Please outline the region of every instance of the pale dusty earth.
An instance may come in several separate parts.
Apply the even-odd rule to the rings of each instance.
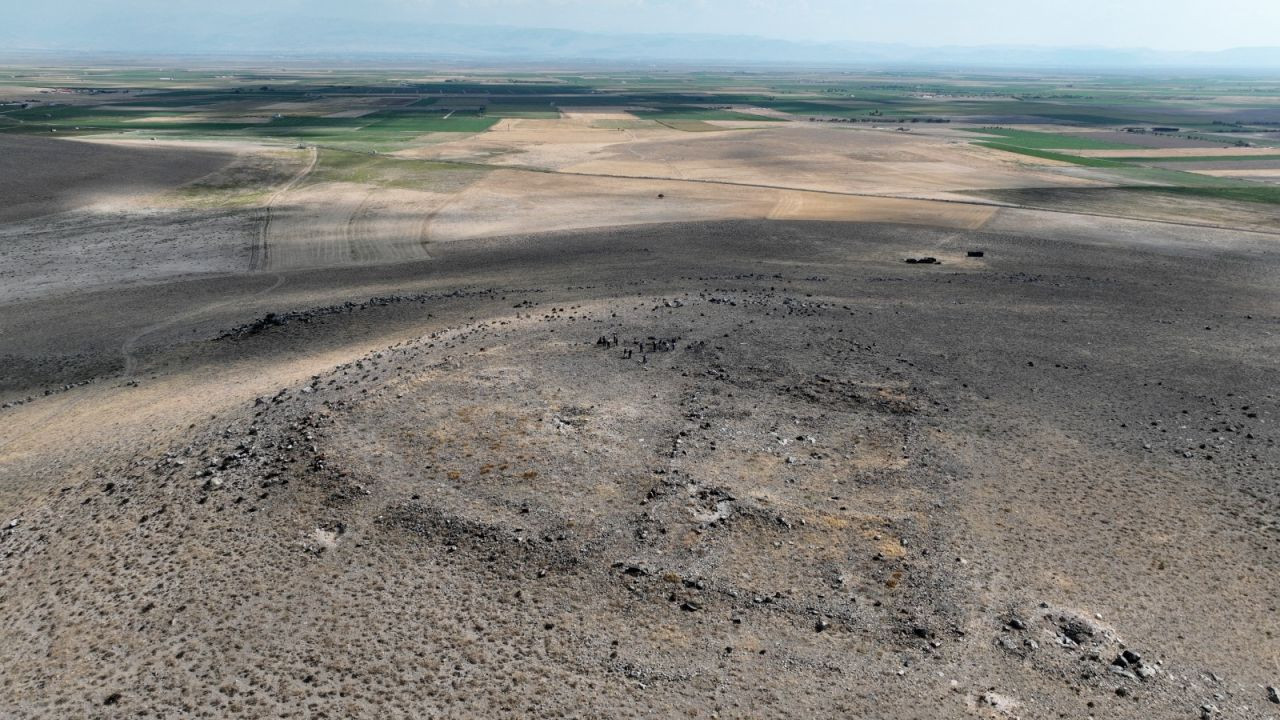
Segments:
[[[1269,182],[1280,182],[1280,166],[1269,168],[1241,169],[1213,169],[1209,170],[1197,169],[1197,173],[1220,177],[1253,179]]]
[[[1275,156],[1277,152],[1275,148],[1263,147],[1237,147],[1225,148],[1219,146],[1210,146],[1213,152],[1208,152],[1204,146],[1124,149],[1092,150],[1073,150],[1071,153],[1087,157],[1135,157],[1142,158],[1185,157],[1200,157],[1209,155],[1221,157]],[[1130,138],[1118,138],[1118,142],[1127,142]]]
[[[589,112],[559,121],[505,120],[489,132],[368,158],[314,148],[0,137],[0,466],[0,716],[18,718],[683,717],[1066,718],[1280,718],[1268,689],[1280,685],[1280,448],[1280,234],[1270,208],[1116,190],[1107,172],[1018,157],[961,143],[952,128],[906,133],[792,123],[691,133],[656,124],[611,131]]]

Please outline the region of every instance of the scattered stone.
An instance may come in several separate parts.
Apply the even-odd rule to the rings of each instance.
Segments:
[[[1273,703],[1280,704],[1280,689],[1274,686],[1269,686],[1266,688],[1268,700]]]
[[[1017,707],[1019,703],[1010,697],[992,691],[988,691],[980,695],[977,700],[981,704],[989,707],[1003,714],[1011,714]]]
[[[1136,680],[1138,679],[1134,673],[1124,668],[1117,665],[1108,665],[1108,671],[1112,674],[1129,679]]]
[[[1065,637],[1075,643],[1079,644],[1092,637],[1095,633],[1095,629],[1085,622],[1077,618],[1067,620],[1061,625],[1060,630]]]

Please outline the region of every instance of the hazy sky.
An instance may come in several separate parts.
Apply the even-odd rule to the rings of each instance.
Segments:
[[[214,0],[13,0],[0,16],[27,36],[56,34],[60,28],[93,21],[103,33],[140,18],[186,21],[212,29],[235,22],[235,15],[283,21],[296,16],[335,18],[380,18],[392,23],[449,23],[513,25],[613,32],[672,32],[761,35],[795,40],[896,42],[916,45],[985,44],[1133,47],[1184,50],[1214,50],[1232,47],[1280,45],[1280,0],[816,0]]]

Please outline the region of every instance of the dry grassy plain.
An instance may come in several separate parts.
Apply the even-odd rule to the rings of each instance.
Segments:
[[[508,119],[470,137],[431,138],[390,155],[270,144],[0,138],[0,461],[0,715],[7,717],[500,717],[1263,718],[1280,714],[1265,688],[1280,684],[1280,508],[1277,504],[1280,337],[1280,239],[1269,207],[1112,191],[1111,172],[973,146],[946,128],[903,131],[794,122],[715,121],[691,133],[611,107],[582,107],[553,120]]]

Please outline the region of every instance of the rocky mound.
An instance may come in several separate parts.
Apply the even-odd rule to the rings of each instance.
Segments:
[[[560,306],[527,299],[501,314],[448,328],[366,357],[194,430],[190,444],[121,468],[105,468],[90,485],[65,487],[2,531],[0,570],[9,617],[3,690],[23,715],[240,717],[459,716],[556,717],[743,716],[1016,717],[1259,717],[1267,697],[1167,656],[1158,637],[1133,636],[1087,609],[995,588],[1001,568],[989,551],[973,552],[972,438],[990,430],[978,410],[991,396],[925,359],[883,346],[870,312],[763,275],[688,282],[701,289],[662,296],[637,294]],[[269,319],[217,342],[248,342],[282,327]]]

